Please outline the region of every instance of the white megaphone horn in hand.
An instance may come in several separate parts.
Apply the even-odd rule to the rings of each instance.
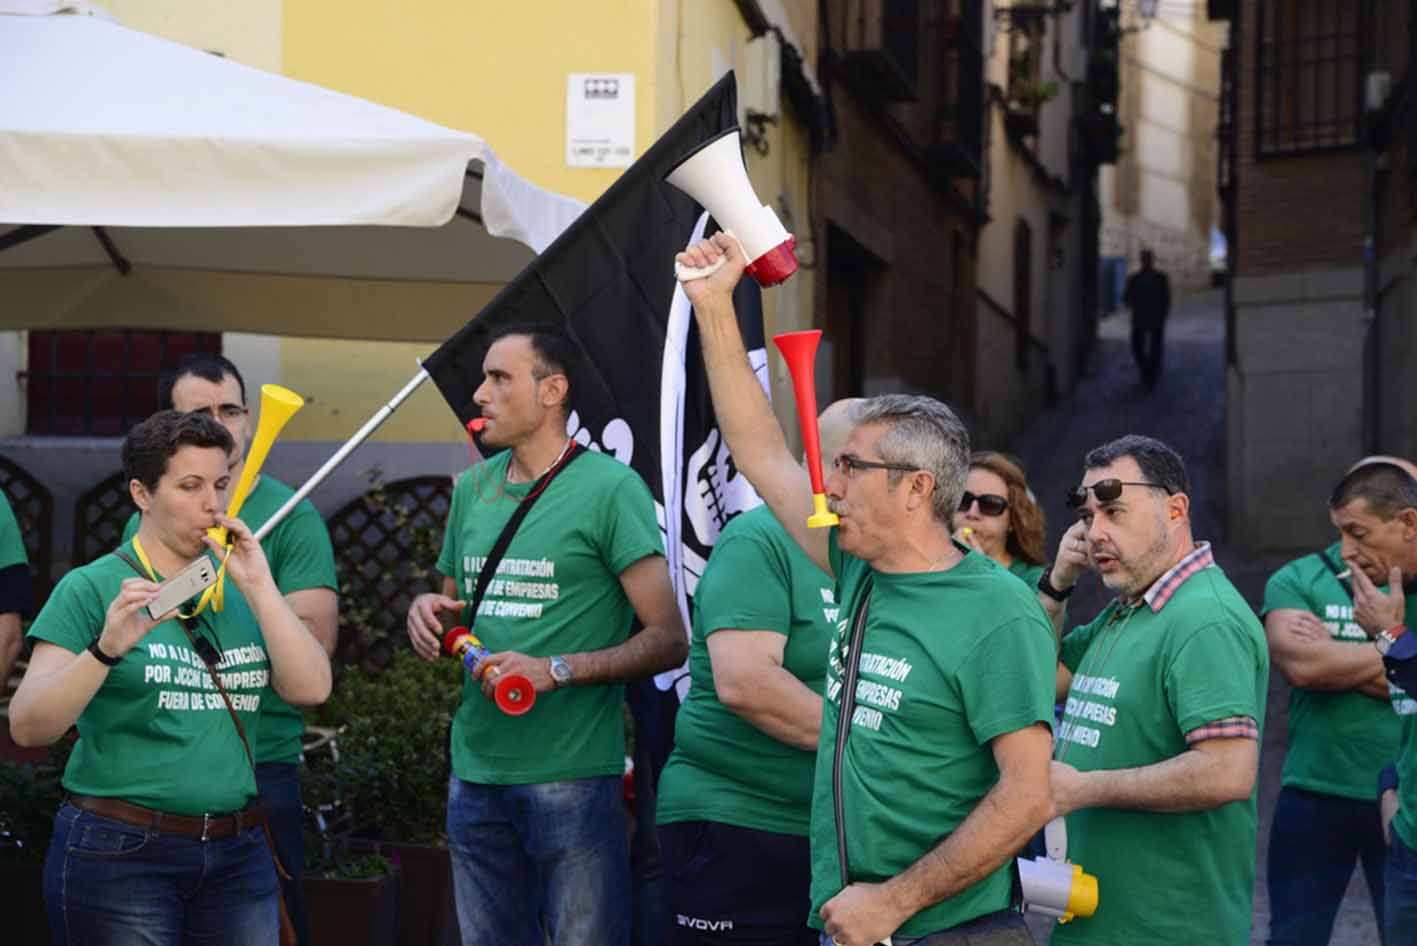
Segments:
[[[737,239],[749,261],[746,270],[763,287],[775,286],[787,280],[799,267],[794,252],[795,238],[787,232],[772,208],[759,201],[749,181],[742,157],[739,129],[735,127],[708,142],[684,159],[665,177],[666,181],[687,194],[707,210],[725,231]],[[714,264],[701,270],[676,263],[676,275],[681,282],[704,277],[717,270],[725,260],[720,259]]]

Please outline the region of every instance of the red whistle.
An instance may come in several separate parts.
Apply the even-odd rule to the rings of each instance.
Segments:
[[[472,419],[467,423],[466,428],[469,434],[473,435],[482,431],[486,423],[486,418],[479,416]]]
[[[498,670],[494,689],[494,702],[501,711],[509,715],[518,716],[528,712],[535,703],[536,693],[530,679],[521,674],[502,674]],[[476,680],[480,680],[484,670],[484,661],[491,654],[466,627],[458,626],[448,631],[443,640],[444,653],[459,659]]]

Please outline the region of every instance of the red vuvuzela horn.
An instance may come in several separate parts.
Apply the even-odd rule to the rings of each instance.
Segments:
[[[774,335],[773,340],[784,358],[792,378],[799,421],[813,494],[814,511],[807,521],[809,528],[827,527],[838,524],[838,517],[827,509],[820,446],[814,378],[814,359],[822,332],[818,330],[809,330]]]
[[[520,674],[503,674],[494,666],[489,669],[495,674],[494,702],[501,711],[509,715],[517,716],[528,712],[535,703],[536,695],[534,686],[528,678]],[[445,634],[442,644],[444,652],[460,660],[475,679],[480,679],[484,672],[484,662],[490,653],[467,627],[459,626],[451,629]]]

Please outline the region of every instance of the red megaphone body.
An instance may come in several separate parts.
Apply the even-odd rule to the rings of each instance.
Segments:
[[[528,677],[520,674],[501,674],[495,666],[490,669],[497,674],[494,690],[494,701],[500,710],[508,715],[519,716],[529,711],[534,704],[536,696],[535,689]],[[490,653],[467,627],[457,626],[448,631],[442,642],[444,653],[459,659],[476,680],[480,680],[484,669],[484,662]]]
[[[838,524],[838,517],[827,509],[820,446],[814,376],[814,359],[822,332],[818,330],[807,330],[774,335],[773,340],[784,358],[792,377],[796,404],[813,495],[814,511],[807,521],[809,527],[826,527]]]

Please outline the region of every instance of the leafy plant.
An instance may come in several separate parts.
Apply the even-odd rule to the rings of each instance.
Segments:
[[[441,549],[443,524],[424,515],[408,494],[390,493],[378,466],[361,473],[370,486],[359,500],[365,523],[378,523],[373,535],[398,536],[402,544],[395,555],[387,545],[371,547],[358,540],[342,545],[339,555],[340,585],[340,620],[337,665],[357,665],[368,672],[386,668],[396,651],[406,647],[403,631],[405,608],[415,595],[436,589],[433,569]]]
[[[54,816],[62,803],[64,794],[61,779],[73,746],[73,739],[67,736],[54,745],[44,759],[36,763],[19,764],[8,760],[0,760],[0,861],[34,863],[44,861],[52,834]]]
[[[1059,92],[1058,83],[1051,81],[1038,83],[1029,83],[1019,86],[1014,92],[1012,100],[1028,110],[1035,110],[1056,97]]]
[[[339,824],[343,836],[418,843],[437,842],[444,838],[448,770],[447,753],[448,729],[460,700],[464,671],[460,663],[449,659],[427,663],[407,649],[395,650],[389,666],[376,674],[353,666],[346,670],[321,716],[329,724],[340,727],[336,752],[321,753],[306,760],[303,788],[307,805]]]

